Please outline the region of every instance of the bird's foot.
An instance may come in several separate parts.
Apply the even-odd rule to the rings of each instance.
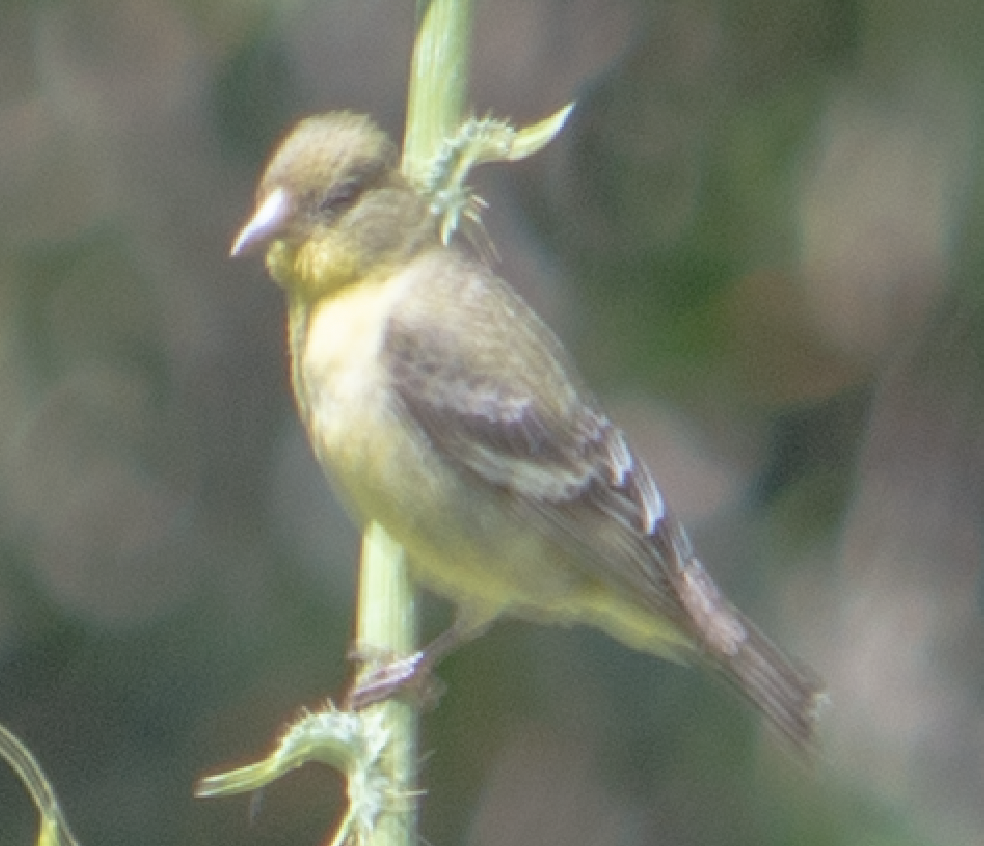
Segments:
[[[444,683],[433,674],[434,662],[428,650],[421,650],[407,657],[399,659],[380,660],[378,655],[372,662],[365,662],[365,656],[357,655],[358,660],[372,665],[370,669],[360,670],[346,699],[346,707],[351,710],[357,710],[398,697],[420,708],[435,707],[446,689]]]

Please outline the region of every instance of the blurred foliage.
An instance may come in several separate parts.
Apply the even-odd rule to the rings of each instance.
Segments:
[[[473,105],[525,124],[579,99],[563,137],[532,160],[479,175],[503,270],[562,336],[689,526],[708,566],[764,628],[827,677],[833,694],[823,761],[807,773],[780,754],[744,707],[710,679],[629,651],[597,634],[504,622],[441,669],[450,693],[425,720],[423,834],[432,844],[965,844],[979,841],[984,760],[981,625],[983,371],[980,126],[984,110],[983,7],[972,0],[506,0],[478,5]],[[305,767],[269,788],[252,825],[246,801],[195,802],[195,780],[263,756],[298,711],[343,688],[358,541],[309,454],[288,387],[281,299],[258,261],[229,261],[229,241],[247,213],[265,151],[298,115],[343,107],[372,113],[394,133],[401,128],[414,13],[410,0],[136,0],[0,2],[0,718],[27,742],[53,783],[81,844],[320,843],[341,806],[341,785],[331,772]],[[0,846],[27,843],[36,832],[33,812],[14,776],[0,771]],[[436,631],[446,611],[430,601],[424,627]]]

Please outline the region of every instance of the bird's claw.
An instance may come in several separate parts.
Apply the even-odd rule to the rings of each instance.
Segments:
[[[421,708],[435,707],[447,687],[432,673],[433,663],[429,658],[426,649],[407,657],[379,664],[370,670],[359,673],[346,700],[347,709],[359,710],[388,700],[397,696]]]

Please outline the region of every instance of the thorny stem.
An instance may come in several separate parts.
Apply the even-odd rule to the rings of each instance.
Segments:
[[[466,92],[472,0],[417,0],[417,32],[412,63],[403,164],[404,171],[414,182],[421,182],[425,169],[460,125]],[[387,536],[381,526],[373,523],[364,534],[356,629],[357,648],[363,655],[406,656],[414,649],[416,634],[414,603],[403,550]],[[415,794],[417,719],[413,707],[395,700],[372,707],[384,709],[383,720],[389,739],[379,767],[394,792],[406,800],[395,803],[380,816],[367,840],[373,846],[417,846]]]

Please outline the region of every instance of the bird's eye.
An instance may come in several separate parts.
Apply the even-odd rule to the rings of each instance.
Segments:
[[[354,201],[361,189],[360,183],[350,180],[332,185],[317,206],[320,213],[336,215],[348,208]]]

